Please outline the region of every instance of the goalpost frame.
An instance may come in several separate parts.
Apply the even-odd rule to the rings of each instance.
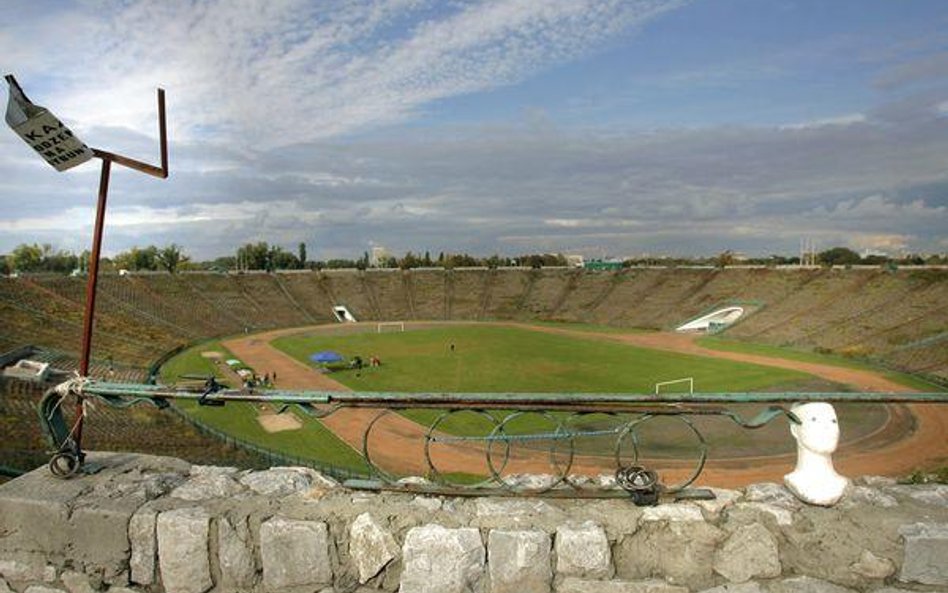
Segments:
[[[688,393],[693,395],[694,391],[694,377],[683,378],[655,383],[655,394],[658,395],[661,387],[671,385],[683,383],[688,383],[689,389]]]
[[[395,331],[404,332],[405,328],[404,322],[400,321],[396,322],[377,322],[377,333],[383,333],[383,327],[393,327],[398,329]]]

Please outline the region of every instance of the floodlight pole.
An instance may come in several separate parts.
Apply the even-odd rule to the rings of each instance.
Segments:
[[[102,160],[95,224],[89,263],[79,369],[80,377],[88,377],[91,355],[99,264],[112,162],[140,172],[163,179],[168,177],[168,159],[166,119],[164,90],[159,88],[157,92],[161,167],[157,167],[115,153],[93,148],[93,154]],[[80,466],[83,457],[81,442],[84,414],[82,396],[77,401],[77,418],[73,436],[75,451]]]

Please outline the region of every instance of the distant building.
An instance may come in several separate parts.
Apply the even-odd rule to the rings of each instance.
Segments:
[[[584,257],[581,255],[565,255],[565,258],[569,267],[581,268],[584,267],[585,261]]]

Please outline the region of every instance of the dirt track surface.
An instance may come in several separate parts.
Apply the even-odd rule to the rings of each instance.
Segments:
[[[948,405],[890,406],[890,421],[881,429],[856,441],[844,442],[834,457],[837,466],[843,475],[904,475],[920,467],[927,467],[948,461]],[[911,391],[873,372],[755,355],[706,349],[695,343],[695,336],[675,333],[610,334],[518,324],[510,324],[533,330],[615,341],[631,345],[701,356],[712,357],[801,371],[863,391]],[[282,336],[318,330],[316,327],[277,330],[226,341],[224,345],[260,373],[278,374],[277,386],[285,389],[350,390],[345,386],[269,345],[271,341]],[[381,468],[398,468],[403,472],[424,475],[428,470],[424,457],[425,428],[399,415],[391,412],[373,428],[369,451],[373,461]],[[778,481],[793,468],[795,455],[709,460],[697,483],[722,487],[739,487],[753,482]],[[432,460],[439,471],[483,474],[487,469],[482,447],[443,443],[432,449]],[[378,410],[342,409],[321,420],[333,432],[360,453],[365,429],[378,415]],[[504,473],[551,473],[549,462],[542,456],[514,453]],[[611,471],[608,461],[601,458],[576,456],[571,473],[599,473]],[[669,461],[660,468],[663,482],[673,484],[691,473],[693,463]]]

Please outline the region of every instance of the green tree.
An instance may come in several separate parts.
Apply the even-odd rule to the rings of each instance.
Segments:
[[[255,244],[248,243],[239,248],[237,252],[237,264],[239,269],[252,270],[265,270],[270,269],[270,246],[265,242],[259,242]]]
[[[135,271],[154,271],[158,269],[158,249],[154,246],[149,246],[144,248],[133,247],[129,250],[118,254],[113,258],[114,265],[119,269],[123,269]]]
[[[861,258],[857,253],[850,249],[843,247],[835,247],[819,253],[817,257],[820,264],[828,266],[841,266],[852,265],[860,263]]]
[[[307,259],[306,243],[300,242],[298,248],[298,256],[299,266],[301,269],[306,267]]]
[[[156,259],[159,266],[170,273],[174,274],[182,264],[188,262],[190,258],[183,254],[181,247],[173,243],[157,251],[156,255]]]
[[[299,261],[297,257],[291,253],[278,246],[273,246],[269,251],[267,257],[267,262],[264,268],[269,271],[284,269],[295,269],[299,267]]]
[[[22,244],[15,248],[9,256],[10,260],[9,264],[15,272],[33,272],[42,271],[42,267],[44,256],[44,248],[36,244],[30,245]]]

